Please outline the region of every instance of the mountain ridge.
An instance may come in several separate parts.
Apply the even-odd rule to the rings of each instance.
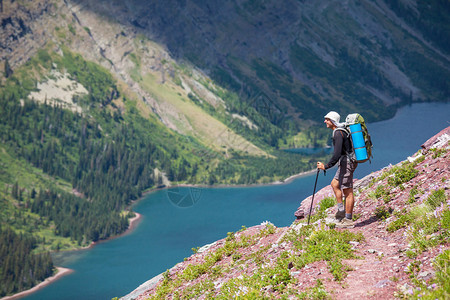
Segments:
[[[270,102],[274,110],[286,115],[283,121],[293,120],[303,126],[307,120],[318,120],[323,113],[308,110],[311,103],[325,111],[325,105],[340,107],[344,114],[358,110],[366,113],[368,121],[391,116],[395,109],[386,109],[382,107],[417,101],[449,101],[447,75],[450,69],[448,49],[440,49],[423,36],[422,32],[414,28],[383,1],[363,1],[359,6],[352,2],[322,1],[313,5],[303,2],[290,2],[284,5],[263,1],[233,1],[222,4],[213,2],[206,5],[195,1],[172,1],[163,7],[158,3],[134,1],[109,2],[81,0],[77,1],[66,0],[63,5],[58,1],[40,1],[33,7],[34,13],[30,15],[26,5],[13,4],[3,1],[3,26],[5,30],[2,39],[8,43],[0,46],[10,54],[3,53],[13,67],[27,59],[27,54],[13,55],[17,47],[36,51],[47,38],[42,24],[33,26],[33,21],[38,21],[47,14],[63,12],[86,30],[94,45],[95,51],[85,50],[79,40],[71,46],[80,49],[86,57],[97,60],[123,78],[126,83],[148,100],[156,114],[163,114],[158,104],[124,73],[124,57],[114,61],[114,47],[127,46],[122,40],[120,46],[113,40],[128,31],[132,38],[140,34],[163,42],[170,52],[160,55],[197,63],[200,68],[206,67],[205,71],[220,84],[237,92],[242,101],[257,108],[254,100]],[[121,22],[122,31],[107,39],[108,32],[100,29],[106,25],[94,21],[113,18]],[[413,6],[420,16],[421,1],[408,1],[408,5],[402,8],[408,13]],[[173,71],[165,70],[160,61],[166,58],[162,57],[149,65],[163,73]],[[200,53],[205,62],[188,59],[187,51]],[[13,8],[17,8],[16,17],[8,17]],[[163,117],[167,127],[174,129],[173,124]],[[425,64],[432,68],[435,76],[426,71]],[[232,37],[242,41],[235,46],[231,41]],[[272,118],[271,122],[280,127],[280,120]],[[380,113],[366,111],[371,107],[378,109]],[[352,71],[361,76],[347,77]],[[216,24],[224,30],[213,30]],[[26,41],[31,32],[35,38]],[[332,28],[339,29],[333,37]],[[412,57],[424,58],[413,62]],[[344,16],[348,17],[348,24],[343,21]],[[132,53],[128,48],[122,54]],[[258,69],[268,74],[263,76]],[[406,44],[398,44],[404,39]],[[341,88],[335,84],[340,81]],[[64,20],[70,26],[71,21]],[[333,78],[339,78],[336,83]]]

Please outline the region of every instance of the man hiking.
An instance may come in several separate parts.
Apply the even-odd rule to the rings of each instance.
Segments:
[[[337,112],[331,111],[326,115],[324,117],[326,126],[333,130],[333,144],[334,150],[333,155],[328,163],[324,165],[322,162],[317,162],[317,168],[324,170],[331,168],[338,162],[338,168],[336,174],[331,182],[331,186],[334,192],[337,202],[338,212],[334,215],[337,221],[336,226],[338,228],[353,228],[354,224],[352,220],[352,215],[354,203],[353,184],[353,174],[357,166],[357,163],[351,160],[348,154],[351,153],[352,145],[347,132],[338,128],[344,125],[339,123],[340,119],[340,115]],[[344,209],[343,196],[345,197],[345,207]]]

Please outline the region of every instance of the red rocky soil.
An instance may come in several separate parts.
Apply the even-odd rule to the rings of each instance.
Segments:
[[[392,166],[371,174],[355,182],[356,199],[354,213],[361,216],[355,223],[355,228],[338,230],[348,230],[352,232],[361,232],[366,239],[362,243],[351,242],[357,255],[363,258],[343,261],[353,268],[342,282],[334,281],[325,261],[312,263],[299,270],[291,267],[290,274],[297,279],[296,289],[300,292],[315,285],[317,278],[321,279],[327,292],[334,299],[392,299],[396,293],[408,294],[413,288],[407,266],[415,260],[421,261],[418,279],[426,281],[435,275],[432,263],[434,258],[445,249],[449,249],[449,243],[427,250],[414,259],[408,258],[405,252],[410,248],[407,233],[407,229],[403,228],[391,233],[386,230],[386,225],[396,218],[393,214],[385,220],[377,219],[375,215],[376,208],[384,206],[398,212],[411,206],[407,202],[412,188],[416,186],[423,192],[416,195],[416,204],[422,203],[433,190],[444,188],[448,205],[450,205],[450,150],[450,126],[426,142],[418,153],[407,159],[411,161],[424,155],[424,160],[415,166],[419,173],[413,179],[403,185],[403,189],[398,187],[390,191],[391,199],[387,204],[383,200],[368,196],[380,185],[387,185],[388,178],[381,179],[380,175]],[[302,227],[302,223],[294,222],[290,227],[276,228],[275,233],[261,238],[252,246],[241,249],[243,256],[256,252],[262,248],[267,247],[263,255],[265,263],[270,264],[275,261],[281,251],[289,250],[293,246],[280,240],[290,228]],[[173,278],[190,264],[197,264],[203,262],[206,255],[224,245],[225,238],[205,247],[170,270],[170,277]],[[121,299],[145,299],[152,295],[163,277],[159,275]],[[222,276],[213,283],[218,292],[223,283],[244,274],[252,274],[257,268],[256,264],[248,263],[245,268],[237,267]],[[316,205],[325,197],[334,196],[330,187],[326,187],[316,193],[314,201]],[[255,235],[266,227],[262,224],[247,229],[235,235]],[[299,209],[308,212],[310,206],[311,196],[303,201]],[[201,276],[194,280],[185,283],[178,289],[182,290],[202,280]],[[433,158],[433,148],[447,149],[440,157]],[[232,257],[225,257],[215,264],[229,265]],[[270,297],[277,298],[277,293],[267,287]],[[334,214],[336,207],[329,209],[328,213]]]

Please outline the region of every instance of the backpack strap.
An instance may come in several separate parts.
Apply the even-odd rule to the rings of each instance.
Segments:
[[[350,135],[350,133],[348,129],[344,127],[337,127],[337,128],[333,130],[333,137],[334,139],[334,135],[336,131],[341,131],[346,133],[346,136],[344,137],[348,138]]]
[[[347,156],[351,156],[353,152],[353,147],[351,139],[351,135],[350,130],[346,127],[337,127],[337,128],[333,130],[333,138],[336,131],[340,131],[345,133],[346,134],[342,136],[350,140],[349,146],[350,144],[350,148],[348,152],[346,148],[344,151]]]

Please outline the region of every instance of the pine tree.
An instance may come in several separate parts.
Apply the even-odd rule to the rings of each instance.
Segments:
[[[6,78],[9,78],[13,73],[13,71],[9,63],[9,61],[6,57],[4,67],[4,73]]]

